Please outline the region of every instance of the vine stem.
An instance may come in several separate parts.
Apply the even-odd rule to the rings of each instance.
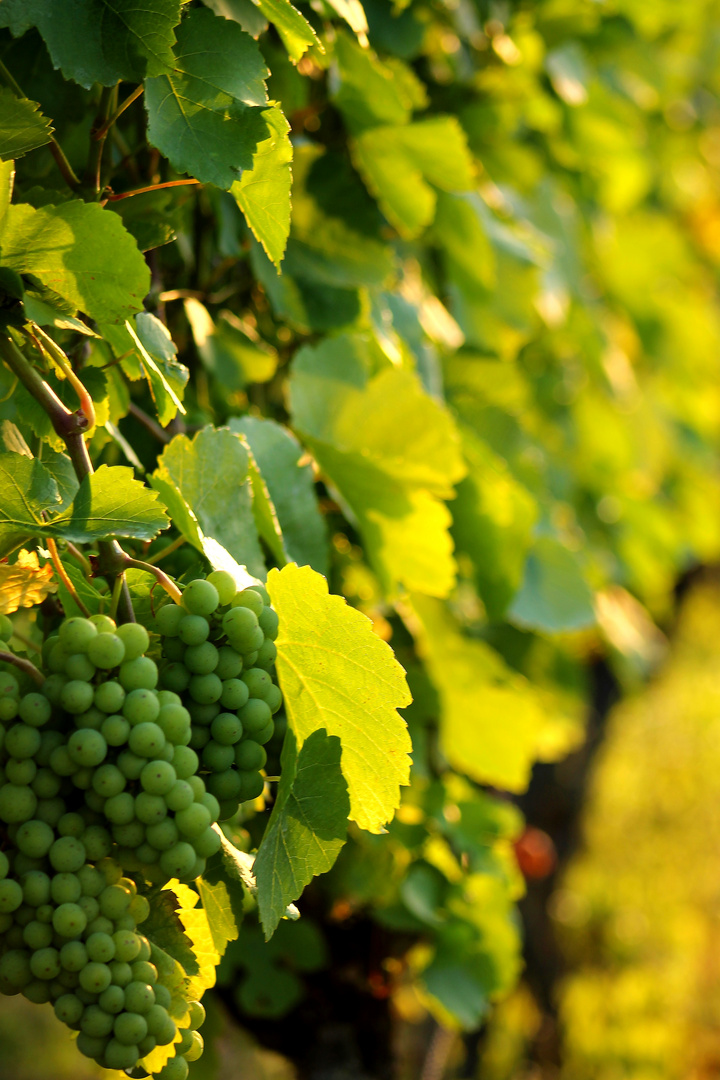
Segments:
[[[107,201],[117,201],[138,195],[163,189],[200,184],[200,181],[193,179],[168,181],[135,189],[127,192],[123,192],[118,194],[112,193],[106,196]]]
[[[83,411],[71,412],[59,398],[9,337],[0,335],[0,357],[17,377],[49,416],[54,430],[63,439],[79,483],[94,472],[83,436],[88,426],[88,420]],[[105,577],[110,588],[114,588],[116,577],[122,574],[123,584],[118,611],[121,622],[135,621],[129,590],[124,579],[124,560],[128,558],[116,540],[98,541],[100,573]]]
[[[16,656],[12,653],[5,651],[0,651],[0,662],[10,663],[27,674],[39,685],[43,685],[45,681],[45,677],[35,665],[30,661]]]
[[[120,104],[98,129],[95,130],[92,136],[94,140],[104,139],[108,133],[109,129],[113,126],[125,110],[131,106],[144,91],[144,85],[141,84],[126,98]]]
[[[158,583],[173,600],[179,606],[182,602],[182,594],[180,590],[177,586],[167,574],[156,566],[151,563],[134,559],[126,555],[124,560],[125,566],[143,570],[153,575]]]
[[[72,190],[76,191],[81,187],[81,182],[74,172],[66,156],[57,140],[51,136],[49,147],[64,180]],[[15,94],[19,98],[27,99],[22,89],[4,64],[0,60],[0,77]]]
[[[51,558],[56,571],[77,606],[85,617],[90,617],[90,612],[79,596],[60,558],[59,552],[54,538],[47,537],[46,542]]]
[[[109,121],[117,98],[117,84],[111,87],[104,87],[101,93],[97,117],[91,133],[91,139],[90,150],[84,176],[85,185],[90,191],[94,199],[99,198],[102,187],[102,180],[101,176],[104,145],[110,125]]]
[[[52,361],[58,365],[73,388],[79,400],[80,408],[87,419],[89,429],[94,427],[96,418],[93,400],[84,385],[75,372],[66,354],[43,329],[33,323],[32,335],[41,349],[49,353]]]
[[[162,550],[146,560],[147,564],[151,566],[155,565],[161,560],[178,549],[187,542],[184,536],[180,536],[163,548]]]

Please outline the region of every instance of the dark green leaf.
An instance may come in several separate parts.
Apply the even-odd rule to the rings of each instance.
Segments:
[[[235,181],[230,189],[257,240],[261,243],[269,259],[278,267],[285,250],[290,226],[290,191],[292,179],[290,167],[293,155],[293,148],[289,138],[289,124],[278,106],[263,110],[262,115],[268,127],[268,137],[258,144],[251,166],[244,168],[240,179]]]
[[[558,541],[549,537],[540,537],[532,548],[526,564],[523,584],[508,613],[508,619],[521,626],[552,633],[575,630],[593,625],[596,618],[593,606],[592,593],[582,573],[576,557]]]
[[[50,142],[52,135],[51,122],[43,116],[37,103],[23,98],[18,98],[12,91],[2,88],[0,92],[0,160],[6,161],[21,157],[28,152]]]

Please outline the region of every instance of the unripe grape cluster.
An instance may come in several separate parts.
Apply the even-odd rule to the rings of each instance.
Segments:
[[[191,718],[190,746],[200,757],[200,773],[209,793],[218,800],[220,821],[235,814],[240,802],[256,798],[263,790],[262,770],[266,762],[265,746],[275,731],[273,717],[282,704],[281,694],[272,677],[277,651],[274,643],[279,623],[265,588],[257,584],[238,592],[232,576],[222,571],[214,572],[206,579],[192,580],[183,593],[182,605],[168,604],[158,611],[157,624],[163,640],[163,652],[166,662],[161,671],[161,684],[165,690],[179,694]]]
[[[272,679],[278,623],[262,585],[238,591],[231,576],[218,571],[185,587],[181,605],[167,604],[156,615],[165,657],[161,672],[147,653],[149,632],[137,622],[117,626],[107,615],[65,619],[42,647],[47,676],[41,688],[22,693],[15,674],[0,673],[0,992],[52,1004],[58,1017],[78,1032],[77,1048],[107,1069],[131,1069],[156,1047],[174,1043],[178,1029],[168,1011],[172,997],[151,960],[151,944],[137,929],[148,916],[147,885],[196,879],[222,842],[214,823],[234,815],[240,802],[255,798],[263,789],[264,744],[271,738],[282,695]],[[185,1080],[188,1064],[202,1053],[202,1039],[196,1030],[205,1016],[199,1003],[190,1003],[190,1027],[183,1031],[175,1053],[156,1076],[163,1080]]]

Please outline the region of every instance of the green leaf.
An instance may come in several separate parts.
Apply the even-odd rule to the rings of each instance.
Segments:
[[[150,285],[149,270],[133,239],[126,231],[117,215],[94,204],[72,200],[59,206],[49,206],[37,209],[25,204],[12,205],[6,214],[0,244],[2,264],[22,274],[31,274],[74,306],[99,322],[121,322],[142,308],[142,303]]]
[[[206,427],[191,439],[183,435],[174,438],[160,456],[157,469],[149,479],[168,506],[174,523],[186,539],[200,551],[207,552],[207,540],[215,540],[254,576],[265,578],[265,568],[252,510],[252,487],[249,450],[240,437],[228,430]]]
[[[66,572],[78,596],[90,613],[94,614],[108,611],[110,606],[110,599],[108,595],[101,594],[85,576],[80,567],[69,558],[65,558],[64,563]],[[57,595],[66,617],[84,616],[84,612],[77,604],[62,580],[57,578],[58,591]]]
[[[551,633],[581,629],[593,625],[596,620],[593,604],[593,593],[584,578],[576,557],[557,540],[546,536],[537,538],[526,563],[523,584],[508,613],[509,620],[523,627]]]
[[[245,169],[252,169],[254,156],[260,145],[268,139],[267,96],[264,82],[268,74],[263,58],[255,42],[234,23],[216,16],[206,9],[193,9],[180,24],[173,73],[146,80],[145,101],[148,113],[148,140],[170,160],[177,171],[189,173],[203,183],[210,183],[229,190]]]
[[[471,190],[475,185],[474,167],[464,134],[455,117],[435,116],[408,125],[375,127],[360,133],[351,145],[354,162],[372,195],[377,198],[380,207],[390,223],[406,238],[416,238],[432,221],[435,213],[436,195],[432,185],[449,192]]]
[[[37,27],[47,46],[54,66],[62,69],[63,75],[89,90],[95,82],[111,87],[119,80],[139,82],[147,75],[158,75],[173,68],[174,28],[180,20],[181,0],[145,0],[140,4],[135,0],[3,0],[0,10],[0,26],[7,27],[17,37],[33,26]]]
[[[279,571],[273,568],[268,577],[268,589],[280,621],[277,667],[289,722],[300,750],[307,739],[319,728],[339,737],[342,745],[342,773],[347,783],[350,800],[350,818],[369,831],[380,833],[399,803],[399,786],[409,783],[409,757],[411,745],[406,726],[396,710],[411,702],[403,670],[384,641],[374,635],[370,621],[339,597],[328,594],[326,580],[310,568],[290,565]]]
[[[277,353],[263,342],[251,340],[231,313],[222,312],[215,323],[206,307],[193,297],[185,301],[185,313],[190,324],[196,346],[202,361],[224,392],[242,390],[250,384],[267,382],[274,376],[277,366]]]
[[[428,672],[439,693],[441,703],[440,738],[442,752],[453,768],[478,782],[515,792],[524,791],[529,780],[531,766],[538,757],[546,725],[544,704],[537,690],[521,676],[511,670],[486,643],[462,635],[449,611],[442,602],[415,594],[412,600],[415,617],[410,626]]]
[[[7,161],[20,157],[30,151],[50,142],[52,137],[52,126],[50,121],[41,114],[39,104],[24,98],[19,98],[10,90],[4,88],[0,90],[0,160]]]
[[[242,906],[233,903],[232,893],[224,881],[218,880],[213,883],[205,876],[197,879],[196,883],[202,904],[206,914],[214,946],[221,957],[224,953],[228,943],[237,939],[243,913]]]
[[[100,325],[99,329],[103,337],[110,345],[117,359],[122,358],[122,369],[129,378],[136,379],[144,375],[148,382],[160,423],[166,425],[179,413],[186,414],[182,400],[189,375],[189,370],[175,359],[177,350],[165,326],[153,314],[141,312],[134,321],[128,320],[121,326]]]
[[[287,560],[302,565],[310,565],[317,572],[328,576],[328,544],[325,522],[319,511],[312,468],[309,464],[300,464],[303,454],[302,448],[290,431],[273,421],[247,416],[240,419],[230,419],[229,427],[246,438],[267,488],[277,516]]]
[[[83,481],[71,506],[55,517],[47,517],[61,508],[62,501],[57,482],[47,468],[38,460],[15,454],[0,454],[0,552],[3,556],[28,539],[45,536],[58,537],[78,543],[113,537],[128,537],[149,540],[170,524],[164,510],[157,502],[157,495],[132,477],[132,469],[103,465]]]
[[[185,930],[178,914],[180,904],[176,895],[169,889],[161,889],[154,893],[151,898],[151,908],[149,917],[142,925],[142,933],[155,945],[174,958],[190,976],[199,973],[199,964],[192,947],[192,943]]]
[[[496,256],[480,214],[481,199],[477,194],[455,195],[440,191],[437,198],[437,209],[433,230],[433,237],[444,252],[452,276],[456,278],[460,275],[473,287],[483,291],[493,288],[496,282]]]
[[[298,753],[294,732],[288,729],[281,758],[281,777],[274,806],[254,863],[260,916],[266,940],[272,936],[288,904],[297,899],[313,877],[326,872],[331,868],[345,842],[350,805],[348,790],[341,767],[341,742],[336,736],[328,736],[324,730],[317,730],[308,736]]]
[[[252,0],[202,0],[206,5],[219,16],[238,23],[242,29],[256,39],[268,29],[268,22],[260,10]]]
[[[250,253],[252,269],[267,294],[277,317],[287,320],[290,324],[303,331],[314,330],[330,330],[345,327],[355,322],[361,314],[360,296],[357,291],[318,284],[314,282],[292,277],[287,273],[279,275],[259,244],[253,242]]]
[[[515,479],[502,458],[497,455],[468,428],[460,427],[465,454],[469,467],[469,475],[460,482],[452,507],[453,525],[452,531],[457,550],[466,553],[472,560],[478,590],[491,619],[501,619],[520,586],[526,557],[532,538],[532,531],[538,515],[537,503],[527,490]]]
[[[335,10],[338,15],[346,21],[351,28],[360,38],[363,43],[367,44],[366,36],[368,31],[368,24],[363,7],[359,0],[327,0],[328,4]]]
[[[290,190],[292,181],[291,166],[293,149],[289,136],[290,125],[279,107],[275,106],[263,110],[262,115],[268,126],[269,137],[258,144],[251,166],[244,168],[240,179],[235,181],[230,189],[245,217],[250,228],[272,262],[278,267],[285,250],[290,227]]]
[[[350,131],[357,133],[365,128],[383,125],[405,125],[410,118],[411,108],[392,69],[380,62],[371,50],[363,48],[346,33],[340,31],[337,37],[334,50],[335,78],[331,84],[331,100],[342,113]]]
[[[294,359],[289,394],[293,422],[361,530],[372,563],[386,591],[391,594],[401,585],[437,596],[447,595],[454,583],[455,569],[449,532],[450,515],[441,500],[452,495],[452,486],[466,473],[457,433],[451,416],[424,392],[416,376],[410,371],[389,366],[369,378],[371,361],[364,338],[347,336],[328,340],[318,347],[303,347]]]
[[[316,45],[322,53],[324,49],[314,30],[301,13],[287,0],[254,0],[262,13],[275,27],[292,60],[296,62],[301,58],[310,46]]]

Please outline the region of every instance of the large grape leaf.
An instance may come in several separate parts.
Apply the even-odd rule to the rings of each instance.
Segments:
[[[83,0],[4,0],[0,6],[0,26],[8,28],[18,37],[31,27],[36,26],[47,45],[54,67],[62,69],[63,74],[89,90],[95,82],[111,87],[120,80],[139,82],[145,77],[172,70],[174,62],[172,47],[175,40],[173,29],[180,20],[182,0]]]
[[[343,776],[341,760],[342,748],[337,736],[328,736],[324,730],[312,731],[298,752],[294,731],[288,728],[281,760],[281,777],[274,806],[254,863],[260,916],[267,941],[272,936],[289,903],[297,899],[305,886],[314,876],[327,872],[333,865],[346,839],[347,823],[351,810],[347,784]]]
[[[277,668],[290,726],[300,751],[308,737],[319,728],[339,737],[342,747],[342,769],[350,799],[350,818],[369,831],[380,833],[399,802],[399,786],[408,783],[411,745],[406,726],[396,710],[411,702],[404,673],[387,644],[373,633],[370,621],[338,596],[328,594],[326,580],[309,567],[300,568],[293,564],[269,573],[267,586],[280,621]]]
[[[158,461],[158,467],[149,479],[169,508],[174,524],[186,539],[199,550],[208,553],[208,540],[215,540],[240,564],[245,566],[256,577],[265,576],[265,568],[253,514],[249,451],[242,438],[228,430],[206,427],[192,439],[184,435],[176,436],[164,450]]]
[[[222,387],[224,392],[244,390],[250,384],[267,382],[274,376],[278,360],[277,352],[259,340],[253,340],[237,325],[235,317],[230,312],[222,312],[215,322],[206,307],[193,297],[185,301],[184,307],[192,332],[194,341],[201,359],[218,386]]]
[[[371,50],[363,48],[347,34],[340,31],[335,42],[333,71],[336,77],[331,83],[331,98],[338,109],[342,112],[350,131],[359,132],[365,128],[383,125],[405,125],[410,117],[412,107],[402,91],[402,81],[396,78],[393,69],[379,61]]]
[[[179,28],[173,73],[146,80],[145,101],[148,113],[148,138],[170,161],[179,172],[187,172],[202,182],[229,190],[245,169],[252,169],[254,154],[270,134],[266,116],[267,94],[264,81],[269,73],[255,41],[236,24],[215,15],[206,8],[189,11]]]
[[[36,102],[23,98],[19,98],[10,90],[3,88],[0,91],[0,160],[7,161],[18,158],[30,151],[50,142],[52,137],[52,123],[39,111],[40,107]]]
[[[306,565],[327,576],[328,568],[328,543],[325,522],[319,511],[312,468],[309,464],[301,464],[303,449],[289,430],[271,420],[247,416],[240,419],[230,419],[229,427],[246,438],[267,488],[275,510],[288,560],[301,565]]]
[[[16,454],[1,453],[0,458],[0,557],[29,539],[46,536],[63,538],[80,544],[111,537],[129,537],[152,540],[160,530],[168,527],[169,520],[155,493],[133,478],[131,468],[104,465],[83,480],[72,504],[61,513],[51,516],[61,504],[61,497],[56,480],[39,460]]]
[[[590,626],[596,621],[592,592],[582,573],[577,557],[556,539],[545,536],[537,539],[528,557],[522,585],[508,612],[508,619],[520,626],[551,633],[576,630]]]
[[[417,377],[408,370],[387,366],[374,376],[369,373],[370,360],[362,337],[330,339],[317,347],[304,347],[296,356],[290,381],[291,419],[362,532],[368,554],[387,592],[392,593],[399,584],[437,596],[446,596],[454,584],[455,570],[448,528],[451,517],[440,499],[451,497],[453,486],[465,473],[457,431],[449,414],[424,392]]]
[[[34,607],[40,605],[47,595],[56,591],[58,587],[52,564],[48,562],[41,567],[36,552],[30,552],[23,549],[18,554],[16,561],[12,564],[0,562],[0,614],[10,614],[24,607]]]
[[[455,117],[435,116],[402,126],[378,126],[362,131],[351,144],[353,159],[370,192],[377,200],[382,211],[403,237],[410,238],[417,236],[433,221],[437,197],[433,185],[445,191],[469,191],[475,186],[474,167],[464,134]]]
[[[296,62],[301,58],[310,46],[315,45],[324,53],[324,48],[312,27],[301,13],[287,0],[204,0],[204,3],[219,15],[237,22],[249,33],[256,38],[267,29],[267,22],[273,23],[291,59]]]
[[[441,749],[452,767],[479,782],[515,792],[525,791],[533,763],[545,748],[545,735],[549,722],[542,696],[526,679],[510,669],[498,654],[484,642],[466,637],[459,631],[455,620],[442,602],[415,594],[412,600],[413,610],[408,622],[431,679],[438,690],[441,702],[440,735]]]
[[[260,242],[271,261],[278,267],[285,250],[290,227],[290,190],[292,181],[291,164],[293,156],[293,148],[289,136],[290,125],[279,107],[273,106],[264,110],[262,115],[268,126],[268,137],[258,144],[251,166],[244,168],[241,177],[232,184],[231,192],[241,209],[256,239]]]
[[[11,205],[5,216],[0,244],[0,255],[3,265],[20,273],[30,273],[74,306],[99,322],[121,322],[140,309],[151,284],[149,270],[134,240],[124,228],[119,217],[96,204],[73,200],[57,206],[47,206],[37,209],[27,204]]]

